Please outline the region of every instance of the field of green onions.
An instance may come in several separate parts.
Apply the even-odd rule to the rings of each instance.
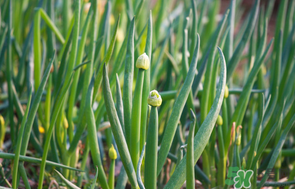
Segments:
[[[210,0],[62,0],[0,0],[0,188],[58,188],[147,189],[242,188],[271,188],[282,189],[295,188],[295,0],[232,0],[228,1]]]

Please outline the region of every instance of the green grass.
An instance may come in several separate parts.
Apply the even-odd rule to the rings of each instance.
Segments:
[[[128,0],[124,1],[72,0],[49,1],[35,0],[0,0],[0,179],[0,186],[16,188],[47,188],[51,184],[73,188],[148,188],[194,188],[200,185],[205,188],[230,188],[229,181],[234,179],[229,172],[232,168],[254,170],[250,183],[253,188],[268,186],[290,188],[295,179],[295,145],[294,141],[295,107],[295,2],[290,0],[274,1],[249,0],[250,9],[245,9],[244,1],[237,0],[208,2],[203,0],[160,1]],[[149,68],[138,67],[137,59],[145,53],[145,61],[149,62]],[[274,178],[265,173],[269,170],[273,170]]]

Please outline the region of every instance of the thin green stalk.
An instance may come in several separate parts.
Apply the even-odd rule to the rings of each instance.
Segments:
[[[227,157],[225,156],[224,141],[224,135],[223,133],[224,127],[228,127],[226,126],[228,125],[224,124],[224,118],[223,120],[223,124],[217,126],[218,138],[218,144],[220,159],[220,161],[217,166],[217,186],[220,187],[224,187],[225,183],[226,167],[226,161]],[[224,104],[226,102],[223,102],[223,106]]]
[[[294,157],[295,155],[295,149],[284,149],[280,152],[282,152],[282,156],[285,157]],[[263,155],[266,155],[272,152],[272,149],[268,148],[263,151]]]
[[[87,161],[89,154],[90,149],[89,147],[88,140],[84,141],[86,142],[85,147],[83,153],[83,155],[80,169],[83,171],[85,171],[85,169]],[[78,178],[77,184],[80,188],[81,187],[83,178],[85,174],[85,172],[82,172]]]
[[[270,130],[268,134],[264,140],[260,140],[262,141],[260,145],[259,143],[259,147],[258,149],[255,157],[254,157],[251,169],[253,170],[255,168],[256,164],[256,163],[260,163],[258,161],[262,154],[264,149],[265,149],[270,140],[273,136],[274,134],[277,130],[277,128],[281,127],[283,115],[281,113],[281,115],[278,121],[273,125],[271,130]]]
[[[289,1],[289,5],[287,5],[287,11],[285,17],[286,18],[285,21],[284,28],[283,32],[284,30],[283,40],[283,44],[285,44],[289,33],[293,23],[292,19],[291,19],[294,14],[295,10],[295,2],[293,1]]]
[[[140,68],[138,72],[135,89],[134,94],[132,111],[131,118],[131,123],[130,142],[129,140],[130,148],[130,152],[133,164],[136,172],[137,164],[139,159],[140,153],[140,124],[141,116],[142,90],[143,86],[144,74],[145,70]]]
[[[158,164],[157,169],[157,174],[159,174],[164,164],[169,151],[172,143],[173,137],[175,133],[179,119],[180,119],[181,113],[183,109],[190,91],[193,81],[195,74],[196,67],[197,63],[198,55],[200,40],[199,35],[197,35],[197,43],[193,58],[186,78],[178,96],[173,107],[172,112],[167,123],[162,142],[159,152]]]
[[[228,17],[228,27],[230,28],[226,38],[224,52],[226,62],[227,61],[231,59],[233,52],[233,48],[234,48],[233,44],[234,38],[234,34],[235,14],[236,4],[236,0],[231,0],[229,16]]]
[[[273,68],[271,80],[271,86],[269,95],[271,95],[270,105],[266,111],[266,117],[264,121],[263,119],[263,126],[268,128],[267,130],[269,130],[269,123],[271,117],[274,112],[274,111],[279,99],[278,98],[279,93],[278,88],[279,90],[279,84],[281,67],[281,63],[282,57],[281,59],[282,51],[282,33],[280,32],[276,38],[275,37],[274,43],[276,42],[278,46],[274,46],[274,52],[276,55],[275,65],[272,65],[271,68]]]
[[[142,162],[145,152],[145,144],[142,149],[141,153],[137,167],[137,181],[139,185],[139,188],[141,189],[145,189],[145,187],[142,181],[141,176],[141,170]]]
[[[275,0],[271,0],[268,2],[268,6],[267,7],[265,16],[268,18],[270,18],[272,15],[273,9],[275,4]]]
[[[161,48],[160,51],[159,55],[151,70],[151,75],[150,88],[155,88],[156,86],[158,71],[159,73],[160,67],[159,67],[161,64],[161,60],[163,56],[165,48],[169,40],[168,41],[171,32],[169,32],[165,38]]]
[[[205,1],[203,1],[200,6],[201,6],[201,10],[200,13],[199,18],[203,18],[204,14],[205,13],[207,9],[206,4],[207,6],[207,2]],[[200,33],[202,33],[203,28],[204,30],[204,25],[202,23],[202,19],[198,19],[197,27],[197,31]]]
[[[232,75],[236,67],[239,62],[241,55],[252,33],[254,29],[258,16],[260,0],[255,0],[255,3],[251,10],[249,19],[247,27],[240,42],[237,47],[229,61],[227,65],[228,74],[227,77],[227,82],[229,82]]]
[[[27,150],[28,145],[30,136],[31,135],[32,127],[35,117],[38,107],[39,107],[43,91],[45,88],[46,83],[49,77],[51,67],[55,57],[54,54],[44,73],[42,80],[38,89],[36,93],[32,102],[31,108],[29,112],[27,120],[26,125],[24,132],[23,137],[21,144],[22,144],[21,146],[20,155],[25,155]]]
[[[53,71],[56,70],[57,70],[57,60],[55,59],[53,63],[53,66],[51,72],[53,72],[53,76],[49,76],[47,89],[46,90],[46,97],[44,107],[44,117],[45,125],[43,126],[45,130],[45,133],[48,129],[50,124],[50,113],[51,107],[52,91],[52,83],[53,77],[55,80],[56,72]],[[46,30],[47,35],[48,35],[47,52],[47,57],[51,57],[54,55],[56,47],[56,39],[53,32],[50,27],[47,27]],[[53,23],[55,19],[54,12],[54,5],[55,1],[54,0],[52,1],[47,1],[47,11],[51,19]],[[42,16],[43,9],[41,12],[41,18]]]
[[[110,189],[114,189],[115,181],[115,160],[112,159],[110,164],[109,171],[109,177],[108,184]]]
[[[160,1],[157,3],[160,3],[160,10],[158,16],[156,20],[157,20],[155,24],[155,37],[156,41],[159,41],[160,39],[160,34],[161,32],[160,33],[161,26],[160,28],[162,20],[165,12],[166,12],[165,9],[167,3],[165,2],[167,1]]]
[[[123,164],[131,184],[132,188],[137,188],[138,186],[136,178],[136,173],[133,166],[131,158],[125,138],[122,129],[115,107],[112,97],[109,82],[105,65],[104,64],[103,75],[103,90],[105,102],[107,104],[105,104],[107,112],[110,122],[112,130],[118,149]]]
[[[70,95],[69,97],[68,114],[67,116],[69,121],[69,129],[68,134],[69,132],[69,137],[70,143],[73,139],[73,134],[74,126],[72,122],[73,114],[73,109],[75,102],[76,98],[76,94],[78,82],[80,74],[80,71],[76,71],[74,75],[73,83],[72,83]],[[89,27],[89,24],[92,17],[92,11],[90,10],[87,16],[86,20],[84,24],[82,35],[79,45],[78,53],[77,55],[76,66],[82,62],[83,54]]]
[[[55,124],[60,111],[62,105],[63,105],[66,94],[67,91],[71,83],[72,74],[71,75],[71,70],[69,71],[68,69],[68,72],[71,76],[69,79],[68,83],[65,83],[64,81],[63,85],[62,90],[60,90],[55,101],[51,114],[52,115],[51,118],[50,125],[47,133],[46,134],[46,138],[44,146],[44,150],[42,158],[42,162],[40,167],[40,171],[38,188],[41,189],[42,189],[43,185],[43,181],[45,172],[45,168],[46,160],[48,153],[50,143],[52,134],[54,129]]]
[[[266,49],[261,57],[261,58],[255,60],[254,67],[252,68],[246,83],[242,93],[240,97],[234,113],[231,120],[231,123],[236,122],[236,125],[241,125],[242,121],[243,118],[247,107],[246,104],[248,104],[248,102],[250,97],[250,93],[251,89],[254,84],[255,78],[259,71],[262,64],[269,50],[273,40],[271,40]],[[226,146],[226,152],[229,144],[225,144]]]
[[[207,14],[208,18],[208,22],[204,27],[203,33],[201,34],[203,35],[202,40],[206,43],[202,43],[201,48],[203,47],[203,44],[205,44],[209,42],[210,38],[210,35],[211,37],[214,31],[215,26],[216,28],[217,20],[215,18],[219,11],[220,7],[220,1],[217,1],[213,3],[208,3],[207,1],[208,12]]]
[[[48,26],[55,34],[59,41],[63,44],[65,43],[65,40],[62,35],[59,31],[55,25],[51,20],[44,10],[43,9],[39,9],[39,13],[42,18]]]
[[[221,64],[221,71],[220,78],[217,90],[216,96],[210,111],[208,115],[202,124],[195,137],[194,138],[194,163],[196,163],[204,149],[209,139],[209,137],[213,129],[221,107],[223,100],[224,92],[226,81],[226,66],[223,54],[220,48],[218,48],[219,54],[220,54]],[[185,180],[185,176],[186,158],[184,157],[176,168],[173,174],[168,182],[165,186],[165,188],[176,188],[180,188]]]
[[[104,9],[104,13],[102,19],[101,17],[99,28],[99,32],[97,37],[97,41],[95,49],[95,56],[93,64],[95,72],[99,66],[101,70],[102,68],[102,64],[98,65],[100,56],[101,49],[103,45],[103,42],[108,40],[108,32],[109,20],[111,12],[111,6],[112,8],[111,2],[112,1],[108,0],[105,5]],[[104,43],[106,49],[108,45],[106,42],[105,45]],[[99,38],[103,38],[103,40],[100,40],[98,41]],[[92,9],[96,9],[95,5]],[[103,61],[102,63],[104,63]]]
[[[157,162],[158,156],[157,158],[158,136],[158,111],[156,106],[152,106],[150,115],[148,128],[147,135],[146,151],[144,176],[145,180],[145,187],[148,188],[157,188]]]
[[[209,111],[208,109],[210,108],[212,104],[209,103],[209,102],[212,97],[212,99],[214,98],[213,95],[210,95],[211,90],[210,92],[211,79],[213,74],[213,67],[214,59],[216,51],[216,47],[219,42],[221,36],[221,32],[225,24],[225,22],[227,19],[228,11],[224,16],[223,20],[219,25],[219,26],[216,30],[216,35],[217,35],[213,42],[209,57],[205,75],[204,86],[203,93],[207,94],[210,94],[209,95],[204,95],[201,101],[201,121],[202,123],[205,119]]]
[[[294,65],[294,56],[290,53],[289,56],[286,61],[287,61],[284,69],[282,73],[282,77],[280,81],[279,89],[280,93],[279,94],[278,99],[281,99],[283,96],[284,92],[283,92],[287,86],[286,84],[290,77],[292,69]],[[290,52],[293,52],[295,51],[295,41],[292,46],[290,48]],[[294,25],[294,32],[295,30],[295,23]],[[283,56],[282,59],[284,56],[283,54]],[[283,63],[283,60],[282,61]]]
[[[191,35],[191,41],[189,53],[192,55],[194,52],[194,50],[196,46],[197,30],[197,13],[195,0],[191,0],[191,4],[193,15],[192,14],[193,18],[192,28]],[[192,60],[192,56],[189,57],[189,62],[193,61]]]
[[[72,43],[70,54],[69,61],[67,65],[67,71],[65,77],[65,83],[68,83],[71,77],[72,73],[72,71],[75,66],[77,55],[78,42],[80,27],[80,10],[81,4],[79,0],[76,0],[75,3],[75,4],[74,23]]]
[[[57,167],[65,169],[69,169],[70,170],[82,172],[82,170],[67,166],[65,166],[65,165],[50,161],[46,160],[46,165],[49,165],[53,167]],[[30,162],[31,163],[40,164],[42,160],[37,158],[31,157],[20,155],[19,158],[20,161]],[[7,159],[14,159],[16,155],[16,154],[0,152],[0,158]]]
[[[274,166],[282,148],[288,134],[290,130],[294,125],[295,121],[295,114],[290,121],[285,129],[283,130],[277,145],[276,146],[269,162],[267,167],[268,169],[272,169]],[[261,188],[264,184],[268,178],[269,176],[268,174],[264,174],[264,175],[258,186],[258,188]]]
[[[128,179],[124,166],[122,166],[120,172],[119,176],[118,177],[116,183],[116,187],[114,188],[119,189],[124,189],[126,186]],[[140,172],[140,168],[137,168],[137,180],[140,186],[141,184],[143,187],[143,184],[142,183],[140,184],[138,180],[138,173]],[[139,161],[140,163],[141,158]],[[144,147],[143,148],[144,150]]]
[[[186,162],[187,160],[186,167],[186,183],[187,189],[195,189],[195,179],[194,164],[195,166],[194,159],[194,132],[196,121],[196,117],[192,109],[191,110],[191,116],[193,120],[189,130],[189,135],[187,141],[187,147]]]
[[[290,172],[288,179],[289,182],[292,182],[295,176],[295,166],[294,168],[295,163],[294,161],[293,166],[293,168]],[[287,185],[286,187],[285,185],[284,189],[288,189]]]
[[[59,55],[58,56],[57,60],[62,60],[62,57],[68,52],[67,50],[69,47],[72,36],[72,33],[74,32],[72,32],[74,24],[75,17],[74,16],[71,20],[71,21],[70,25],[66,34],[65,42],[64,45],[63,45]]]
[[[252,138],[256,140],[252,140],[251,143],[250,149],[248,153],[247,166],[247,167],[249,170],[252,166],[253,160],[255,155],[254,155],[257,151],[260,140],[262,127],[262,122],[264,115],[264,97],[261,93],[261,96],[263,97],[259,98],[258,119],[255,129],[252,135],[252,132],[251,134]]]
[[[20,164],[18,167],[20,175],[22,178],[26,189],[30,189],[31,188],[29,183],[29,179],[27,178],[26,171],[23,164]]]
[[[96,182],[98,175],[98,167],[96,167],[96,172],[95,176],[93,180],[93,182],[91,186],[91,189],[95,189],[96,184],[95,180]]]
[[[15,154],[13,167],[12,182],[12,186],[13,188],[17,188],[17,183],[18,169],[20,153],[21,148],[22,140],[23,137],[18,137],[15,151],[14,152]],[[27,117],[29,112],[31,101],[32,95],[32,91],[31,89],[30,95],[28,101],[28,105],[25,112],[24,116],[23,116],[21,124],[19,133],[17,133],[21,136],[23,135],[25,127],[25,124],[27,120]]]
[[[183,78],[186,78],[188,71],[189,66],[188,61],[187,53],[188,51],[188,31],[185,29],[183,32],[183,43],[182,60],[182,70]],[[194,109],[193,102],[193,98],[192,91],[190,91],[189,94],[187,101],[187,108],[190,109]],[[187,25],[186,23],[185,25]],[[192,49],[194,49],[193,47]],[[193,53],[192,51],[191,53]],[[192,57],[191,55],[190,57]]]
[[[3,180],[8,187],[11,188],[12,187],[8,180],[7,179],[5,175],[2,163],[0,163],[0,175],[1,175]]]
[[[39,8],[35,10],[34,23],[34,43],[34,83],[35,85],[34,88],[36,92],[40,84],[41,72],[41,32],[40,25],[41,21],[40,10]]]
[[[124,61],[124,58],[123,58],[125,54],[127,46],[128,39],[128,35],[127,35],[124,40],[119,51],[115,61],[114,63],[115,67],[113,67],[110,77],[110,83],[111,81],[110,85],[113,86],[115,82],[115,80],[116,74],[120,75],[121,71],[123,71],[123,67],[124,68],[122,65]],[[127,33],[129,33],[128,30]]]
[[[124,115],[124,122],[126,137],[126,139],[128,147],[130,147],[131,135],[131,121],[132,101],[132,87],[133,83],[134,63],[134,35],[135,27],[134,22],[135,18],[133,18],[131,24],[131,28],[130,28],[128,40],[127,45],[127,49],[125,61],[125,71],[124,78],[123,95]]]
[[[77,59],[78,42],[80,27],[80,16],[81,2],[78,0],[75,1],[74,23],[73,34],[72,43],[69,60],[67,66],[65,78],[64,83],[67,84],[69,83],[70,85],[72,78],[72,72],[76,64]],[[61,150],[65,153],[62,156],[63,161],[68,163],[65,165],[68,165],[70,156],[66,153],[66,148],[64,148]],[[68,92],[65,87],[67,86],[65,85],[61,85],[61,91],[66,90],[65,92],[68,99]],[[58,112],[61,111],[62,114],[64,107],[64,103],[63,103],[62,102],[61,109],[57,110]],[[68,178],[68,172],[66,169],[64,173],[66,178]],[[60,100],[63,102],[64,102],[65,99],[63,96]],[[40,188],[41,177],[39,177],[39,186]],[[48,135],[51,137],[51,133],[46,136],[48,137]],[[56,99],[56,103],[58,98],[58,96]],[[57,116],[62,116],[60,115],[59,115]],[[59,124],[58,122],[57,126]],[[58,129],[57,132],[59,132]],[[60,105],[56,106],[57,107]],[[44,159],[44,154],[43,157]]]
[[[97,33],[97,29],[98,13],[96,8],[97,6],[97,0],[93,0],[91,7],[92,7],[93,13],[93,19],[90,28],[92,28],[90,35],[89,54],[89,59],[91,62],[87,64],[87,65],[84,76],[82,94],[82,98],[80,104],[80,109],[81,111],[79,117],[79,122],[77,126],[77,130],[71,143],[70,147],[68,151],[69,154],[73,154],[77,146],[81,136],[85,128],[86,124],[86,122],[84,114],[84,109],[87,91],[93,72],[93,68],[95,53],[95,48]]]
[[[103,189],[108,189],[109,187],[103,167],[100,155],[100,151],[97,139],[97,133],[96,129],[95,120],[92,108],[92,100],[93,92],[94,78],[93,78],[89,86],[88,93],[87,91],[87,96],[85,108],[85,115],[87,122],[87,129],[88,133],[87,137],[89,146],[90,148],[91,154],[94,164],[94,165],[98,167],[98,177]]]
[[[63,33],[65,37],[66,35],[70,25],[69,23],[71,12],[71,2],[67,0],[63,0],[62,7],[62,11],[63,15],[62,17],[63,29]]]
[[[146,129],[148,117],[148,105],[147,100],[150,89],[150,83],[151,69],[149,69],[145,71],[144,76],[143,86],[142,93],[142,105],[141,116],[141,120],[140,127],[141,125],[140,132],[140,151],[141,151],[143,147],[146,140]],[[152,60],[152,29],[153,31],[152,22],[152,13],[150,10],[149,17],[147,33],[147,37],[146,41],[145,52],[149,58],[150,61]],[[152,68],[152,62],[150,62],[150,68],[151,66]]]
[[[61,179],[61,180],[65,182],[67,186],[73,189],[81,189],[68,180],[60,173],[56,170],[55,171]]]
[[[125,134],[124,119],[123,104],[121,92],[120,81],[118,76],[116,73],[116,109],[120,122],[123,131],[125,136],[126,136]]]
[[[141,18],[143,18],[144,15],[145,17],[146,9],[143,10],[145,12],[142,13],[142,9],[144,5],[145,1],[146,0],[141,0],[136,2],[140,2],[138,3],[137,4],[137,5],[135,9],[135,15],[142,16]],[[141,12],[142,14],[140,14]]]
[[[0,40],[0,50],[2,51],[3,46],[5,41],[8,28],[6,26],[3,31],[0,32],[2,32]]]
[[[204,95],[202,96],[201,105],[201,123],[205,120],[211,106],[213,102],[215,94],[215,87],[214,83],[216,82],[215,79],[216,72],[214,72],[218,64],[214,65],[214,60],[216,52],[216,48],[215,48],[219,43],[221,36],[222,31],[228,16],[228,10],[227,12],[223,17],[223,19],[216,30],[214,35],[215,37],[212,42],[212,44],[208,60],[205,76],[203,92],[204,93],[209,95]],[[204,155],[204,159],[203,166],[205,174],[209,176],[210,178],[210,164],[214,163],[214,159],[210,158],[208,154],[212,154],[212,149],[214,150],[213,142],[208,142],[211,143],[211,152],[209,152],[209,146],[206,147]],[[215,131],[213,131],[213,134],[210,140],[211,141],[215,141]],[[213,181],[213,186],[211,187],[214,187],[214,183]],[[212,88],[210,87],[213,86]]]
[[[211,84],[213,87],[214,80],[213,82],[214,77],[213,74],[215,74],[214,71],[214,60],[216,52],[216,48],[215,47],[219,43],[221,35],[221,31],[222,31],[225,24],[226,19],[227,21],[228,11],[224,16],[222,21],[219,25],[215,32],[215,38],[213,39],[211,48],[208,60],[205,76],[203,92],[209,95],[205,95],[202,97],[201,104],[201,123],[205,120],[211,106],[213,102],[214,96],[215,86],[213,91],[211,91]],[[205,174],[209,176],[210,178],[210,160],[214,160],[207,155],[211,152],[207,151],[209,150],[209,145],[205,150],[204,156],[204,160],[203,165]],[[212,138],[210,141],[214,140],[212,136]]]
[[[13,102],[12,82],[13,76],[13,70],[12,51],[12,0],[9,1],[8,26],[8,33],[7,37],[8,37],[7,57],[6,68],[6,78],[8,86],[8,101],[10,105],[9,104],[8,110],[10,126],[10,134],[13,147],[16,141],[15,139],[16,135],[16,131],[14,121]]]
[[[115,44],[116,38],[117,33],[120,21],[120,15],[119,17],[116,24],[112,38],[112,39],[105,56],[102,62],[102,64],[100,64],[99,70],[96,75],[94,86],[94,95],[93,99],[96,99],[98,92],[99,89],[101,85],[102,79],[103,66],[101,65],[108,65],[109,62],[111,58]]]

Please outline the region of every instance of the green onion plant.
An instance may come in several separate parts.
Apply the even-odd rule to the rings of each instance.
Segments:
[[[246,2],[240,0],[220,1],[192,0],[139,1],[133,0],[120,1],[108,0],[0,0],[0,179],[0,186],[12,188],[35,188],[38,179],[38,189],[55,186],[74,188],[101,188],[105,189],[142,188],[150,189],[163,188],[171,189],[190,188],[239,188],[236,181],[240,175],[237,171],[250,171],[250,178],[243,184],[245,188],[263,188],[267,186],[286,189],[294,187],[295,173],[295,79],[295,0],[270,1],[250,0]]]

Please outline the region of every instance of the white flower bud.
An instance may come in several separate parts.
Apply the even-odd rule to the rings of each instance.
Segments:
[[[143,53],[143,54],[139,56],[136,62],[136,67],[139,68],[146,70],[148,69],[150,65],[150,61],[148,55],[147,57],[146,53]]]

